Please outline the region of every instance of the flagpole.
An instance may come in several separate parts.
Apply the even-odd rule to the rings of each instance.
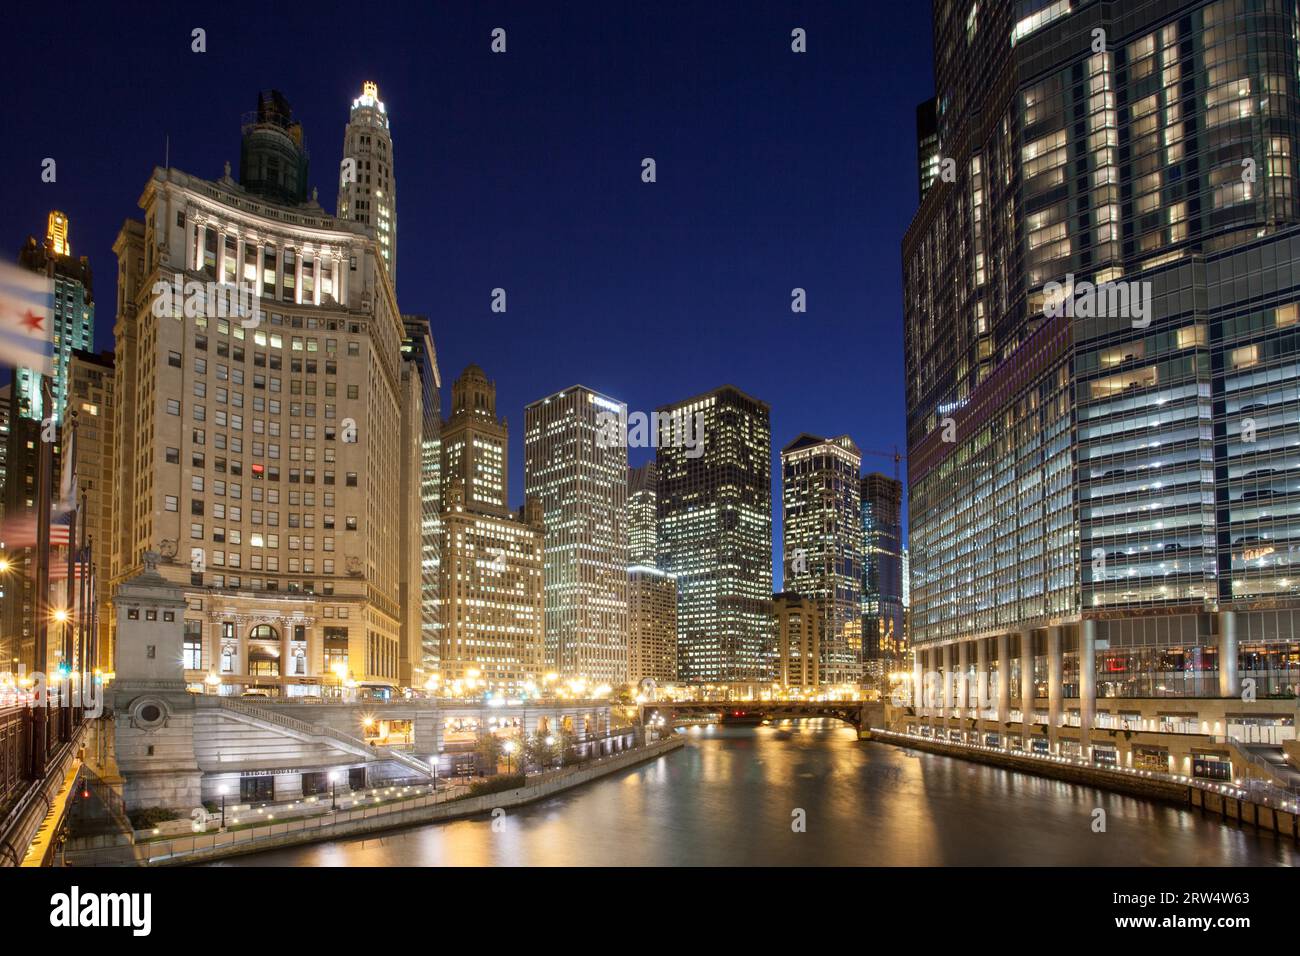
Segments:
[[[76,499],[76,442],[73,443],[68,464],[68,474],[63,477],[71,491],[71,499],[72,509],[70,513],[67,544],[68,574],[65,591],[65,615],[63,633],[63,659],[69,670],[69,681],[73,667],[77,663],[74,658],[73,615],[75,592],[75,572],[78,514],[79,510]],[[64,427],[64,439],[68,437],[69,429]],[[65,503],[62,499],[59,503],[61,510]]]
[[[34,611],[35,656],[34,669],[48,674],[49,621],[50,617],[49,586],[50,557],[52,461],[53,442],[45,440],[43,421],[38,462],[36,577],[36,596],[33,603]],[[51,411],[53,402],[51,376],[39,375],[43,411]]]
[[[77,583],[77,592],[78,672],[84,676],[89,670],[87,663],[87,640],[85,614],[86,609],[85,594],[85,578],[87,567],[88,555],[86,551],[87,523],[84,515],[86,508],[86,492],[82,491],[80,509],[82,513],[81,530],[81,543],[77,550],[77,564],[80,569],[80,577]]]

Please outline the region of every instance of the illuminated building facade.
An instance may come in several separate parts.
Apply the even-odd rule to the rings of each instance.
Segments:
[[[161,553],[160,575],[185,589],[185,669],[194,689],[236,694],[253,685],[283,696],[315,696],[353,684],[382,693],[399,685],[401,650],[401,435],[405,401],[401,390],[403,325],[387,269],[364,225],[330,217],[312,200],[292,200],[305,192],[306,154],[285,97],[271,91],[244,125],[240,179],[204,180],[173,168],[153,170],[139,201],[144,220],[125,223],[115,245],[119,266],[114,395],[114,583],[139,574],[146,551]],[[252,315],[227,314],[206,283],[255,288]],[[177,273],[198,285],[180,301],[169,288]]]
[[[512,515],[506,505],[508,489],[505,452],[508,444],[508,425],[496,416],[496,389],[478,365],[469,365],[452,386],[452,416],[442,423],[442,509],[439,519],[440,632],[439,665],[441,684],[454,693],[477,693],[485,690],[518,692],[538,683],[545,669],[542,505],[529,497],[518,515]]]
[[[871,473],[860,479],[861,523],[863,539],[862,584],[862,623],[866,676],[874,678],[898,669],[905,652],[901,510],[902,482],[879,473]]]
[[[770,680],[773,640],[770,614],[772,566],[770,406],[728,385],[712,391],[659,409],[659,414],[703,415],[702,445],[693,448],[662,441],[657,449],[658,568],[678,578],[678,680],[689,683],[751,682]]]
[[[628,679],[633,685],[647,677],[661,683],[675,680],[677,671],[677,586],[675,577],[649,565],[633,564],[627,569],[629,634],[628,655]]]
[[[74,258],[71,251],[68,217],[60,211],[51,211],[48,216],[46,237],[43,242],[29,236],[18,257],[21,265],[34,271],[51,274],[54,281],[53,334],[55,374],[52,384],[53,418],[62,423],[67,401],[67,369],[72,350],[93,350],[95,310],[92,273],[87,257]],[[15,372],[15,415],[40,420],[48,416],[43,408],[39,374],[28,368],[17,368]]]
[[[646,677],[661,682],[675,680],[677,675],[677,584],[675,576],[657,569],[657,470],[654,460],[628,470],[627,522],[629,546],[628,591],[629,613],[629,680],[635,684]]]
[[[861,455],[855,444],[846,436],[828,439],[804,433],[781,450],[784,560],[784,585],[821,611],[820,678],[829,683],[858,683],[862,678],[864,660],[862,598],[862,523],[859,478]]]
[[[626,406],[579,384],[533,403],[525,408],[525,494],[541,501],[545,521],[546,641],[548,666],[565,678],[584,678],[598,684],[620,685],[628,681],[628,627],[627,444],[596,439],[601,414],[626,420]]]
[[[939,153],[955,161],[956,181],[933,183],[903,241],[914,671],[942,673],[941,711],[976,717],[972,691],[982,674],[1002,677],[978,715],[1047,725],[1052,747],[1088,755],[1099,701],[1109,698],[1203,698],[1239,699],[1240,705],[1188,724],[1197,732],[1249,738],[1261,729],[1294,736],[1294,695],[1300,684],[1300,581],[1292,567],[1299,534],[1288,484],[1300,422],[1297,307],[1300,302],[1300,217],[1295,186],[1298,130],[1296,7],[1281,0],[1110,4],[1007,1],[935,8]],[[1083,306],[1094,287],[1111,290],[1098,310]],[[1246,677],[1264,701],[1240,701]]]
[[[627,522],[630,564],[654,566],[657,556],[657,475],[655,463],[651,461],[628,471]]]
[[[392,137],[385,105],[379,98],[377,83],[366,81],[360,96],[352,101],[343,147],[344,167],[341,171],[337,208],[338,218],[362,223],[372,230],[395,287],[397,242],[395,182]],[[348,168],[348,160],[355,164]]]
[[[76,476],[76,501],[82,505],[78,514],[77,540],[87,542],[94,573],[93,603],[98,612],[95,630],[96,649],[89,652],[95,665],[107,671],[113,668],[110,586],[113,492],[114,361],[112,352],[97,354],[78,350],[71,353],[68,371],[69,397],[64,429],[62,473]]]
[[[441,432],[440,395],[441,379],[428,317],[409,315],[403,317],[405,332],[402,349],[404,359],[415,367],[420,377],[421,398],[420,465],[419,473],[420,583],[418,595],[412,595],[420,604],[422,664],[426,679],[438,672],[440,641],[439,568],[441,488]]]
[[[776,634],[776,678],[783,690],[800,694],[815,694],[823,683],[821,637],[824,614],[820,603],[792,592],[783,592],[773,596],[772,611]]]

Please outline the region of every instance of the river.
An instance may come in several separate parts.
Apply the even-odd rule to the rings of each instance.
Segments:
[[[423,826],[374,836],[234,857],[218,865],[304,866],[837,865],[905,866],[1022,865],[1099,866],[1249,866],[1294,865],[1300,857],[1290,840],[1217,821],[1194,811],[883,744],[858,742],[854,732],[835,722],[808,721],[773,727],[730,727],[691,731],[687,746],[651,762],[509,813],[495,831],[488,817]],[[1105,832],[1093,832],[1096,807],[1105,810]]]

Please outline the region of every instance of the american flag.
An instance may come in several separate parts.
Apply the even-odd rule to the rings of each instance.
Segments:
[[[3,524],[0,528],[0,543],[5,549],[36,548],[38,541],[37,515],[34,510],[25,510],[19,513],[7,515]],[[50,542],[52,546],[68,546],[69,540],[71,513],[52,513],[50,531]]]

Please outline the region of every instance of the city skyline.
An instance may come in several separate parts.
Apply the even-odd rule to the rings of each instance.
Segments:
[[[232,60],[231,36],[208,24],[208,53],[188,52],[188,27],[177,49],[207,69],[176,61],[177,84],[155,92],[157,122],[129,118],[130,136],[109,154],[60,163],[57,183],[15,192],[9,204],[17,232],[10,245],[40,231],[52,207],[69,214],[74,251],[92,258],[100,302],[113,302],[112,241],[123,218],[134,214],[135,189],[103,189],[105,182],[137,183],[170,152],[171,165],[206,179],[219,178],[223,159],[239,164],[237,117],[253,109],[258,88],[279,88],[293,105],[312,149],[308,183],[333,212],[344,125],[365,81],[374,81],[391,119],[403,261],[397,292],[402,311],[429,314],[441,364],[452,374],[473,361],[492,366],[503,416],[521,427],[525,405],[579,381],[645,411],[730,383],[773,406],[774,475],[779,448],[803,431],[850,435],[863,450],[904,447],[902,371],[890,357],[901,348],[901,288],[895,241],[916,208],[914,146],[908,137],[884,144],[843,117],[843,102],[912,74],[906,98],[879,98],[880,123],[910,130],[915,118],[912,89],[929,89],[928,10],[779,10],[667,6],[629,21],[598,5],[580,5],[563,14],[510,11],[508,53],[494,58],[489,50],[491,18],[454,10],[439,12],[439,35],[458,37],[446,60],[415,69],[382,54],[379,38],[357,37],[328,71],[275,57],[260,31],[238,37],[242,56]],[[40,155],[0,157],[4,182],[39,181],[40,159],[62,154],[57,132],[39,115],[16,116],[15,135]],[[735,73],[760,91],[722,88],[719,103],[699,104],[671,65],[683,57],[719,73]],[[93,87],[64,98],[80,129],[118,128],[122,120]],[[613,20],[621,42],[636,44],[637,76],[603,53],[597,37]],[[896,34],[901,44],[865,60],[856,54],[865,35],[883,29]],[[522,504],[522,428],[511,447],[513,509]],[[816,54],[790,64],[789,29],[805,26]],[[94,350],[111,348],[112,315],[101,305]],[[793,355],[828,373],[808,382],[782,363]],[[577,331],[583,348],[572,351],[549,332],[557,326]],[[505,317],[490,312],[491,290],[501,286],[509,295]],[[63,29],[91,33],[101,16],[93,11]],[[640,182],[644,156],[658,159],[658,183]],[[593,235],[575,227],[599,210],[608,224]],[[808,313],[792,314],[790,292],[807,289]],[[865,230],[854,211],[870,207],[882,217]],[[829,348],[818,334],[831,329],[851,346]],[[507,128],[517,147],[505,155],[494,145]],[[509,103],[525,74],[538,89]],[[780,512],[774,500],[774,558],[780,554]],[[123,69],[136,71],[129,49],[134,37],[123,38]],[[889,460],[866,456],[863,470],[888,470]],[[752,94],[770,104],[759,111],[738,105]],[[780,358],[764,344],[771,335],[787,343]],[[642,465],[653,453],[633,448],[629,464]],[[398,13],[392,28],[424,29]],[[717,124],[717,110],[738,111],[734,122]],[[690,37],[675,30],[679,17],[691,21]],[[651,97],[640,74],[659,76]],[[422,95],[432,85],[445,89],[443,98]],[[909,177],[907,190],[881,188]],[[283,15],[270,12],[266,37]],[[245,62],[268,64],[249,75]]]

